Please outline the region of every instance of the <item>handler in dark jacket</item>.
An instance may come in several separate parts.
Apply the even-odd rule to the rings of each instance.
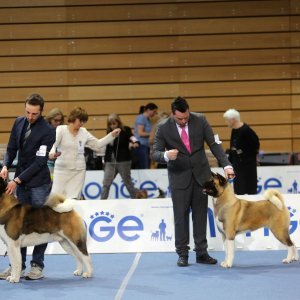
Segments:
[[[51,181],[49,169],[47,165],[48,155],[55,141],[55,130],[42,116],[44,105],[44,99],[38,94],[32,94],[27,99],[25,103],[25,116],[17,118],[13,126],[7,148],[3,163],[3,167],[0,173],[0,176],[7,180],[8,175],[8,171],[17,155],[18,161],[14,179],[7,184],[7,193],[12,194],[16,188],[16,195],[20,202],[29,204],[36,207],[43,206],[49,194]],[[44,253],[48,244],[43,244],[34,247],[31,264],[31,269],[25,279],[37,280],[43,277],[42,271],[44,267]],[[25,264],[26,258],[26,248],[21,248],[22,260],[22,268],[21,277],[24,277]],[[4,272],[0,273],[0,279],[5,279],[12,274],[9,266]]]

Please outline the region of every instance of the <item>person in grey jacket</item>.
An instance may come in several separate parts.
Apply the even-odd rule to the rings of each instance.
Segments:
[[[188,266],[189,242],[189,213],[192,209],[193,233],[195,245],[196,259],[196,263],[216,264],[217,260],[209,256],[207,249],[206,229],[207,223],[208,196],[202,193],[202,184],[211,178],[211,172],[205,152],[204,143],[206,143],[222,167],[227,178],[234,177],[234,171],[228,159],[219,142],[215,137],[212,129],[210,125],[203,114],[190,112],[188,103],[183,97],[178,97],[171,103],[171,116],[158,125],[154,141],[153,148],[152,158],[159,163],[167,163],[168,175],[172,198],[175,226],[175,243],[176,251],[179,257],[177,263],[179,267]]]

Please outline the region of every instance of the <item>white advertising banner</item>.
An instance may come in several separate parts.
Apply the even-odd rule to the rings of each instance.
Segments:
[[[174,245],[174,224],[171,198],[164,198],[160,199],[111,200],[94,200],[78,201],[75,208],[84,219],[87,227],[88,239],[88,249],[90,253],[115,253],[138,252],[172,252],[175,250]],[[272,234],[266,228],[262,228],[252,233],[244,233],[237,236],[236,241],[236,248],[242,250],[286,249],[283,245],[274,238]],[[300,233],[299,222],[300,200],[298,195],[285,194],[284,196],[291,215],[290,232],[292,240],[295,241],[297,246],[300,246]],[[223,250],[223,245],[220,233],[218,232],[214,218],[211,199],[209,199],[207,234],[208,246],[209,250]],[[48,244],[46,253],[51,254],[65,253],[57,242]],[[5,246],[1,242],[0,247],[0,253],[4,254],[6,250]],[[247,199],[261,198],[260,194],[255,196],[242,197]],[[192,227],[191,230],[191,240],[190,245],[193,250]]]
[[[114,253],[137,252],[172,252],[175,250],[174,243],[174,223],[172,206],[172,202],[170,198],[164,198],[162,199],[147,199],[96,201],[92,200],[82,201],[78,201],[76,209],[83,217],[87,226],[88,236],[88,248],[90,253]],[[244,233],[237,236],[236,241],[236,248],[242,250],[254,250],[283,249],[287,248],[274,238],[273,234],[266,228],[262,228],[252,233]],[[300,200],[298,195],[285,194],[284,197],[291,216],[290,231],[292,240],[296,242],[297,246],[300,246],[300,231],[299,222]],[[209,250],[223,250],[223,245],[221,236],[217,229],[212,208],[212,200],[210,197],[209,202],[207,232],[208,246]],[[51,243],[47,249],[47,253],[64,253],[57,243]],[[247,196],[242,197],[250,200],[261,199],[260,195],[255,196]],[[190,245],[193,250],[192,226],[191,229],[191,240]]]
[[[75,208],[84,219],[87,227],[88,237],[88,249],[90,253],[113,253],[136,252],[175,252],[174,241],[174,224],[172,204],[168,187],[167,173],[165,169],[157,170],[133,170],[132,174],[135,185],[139,188],[148,190],[149,199],[126,199],[129,194],[118,176],[111,190],[110,200],[99,200],[101,192],[103,171],[88,171],[83,192],[86,201],[78,201]],[[300,214],[299,176],[300,172],[300,166],[292,166],[290,167],[262,167],[258,168],[259,182],[259,194],[268,188],[276,188],[284,194],[285,201],[291,215],[290,230],[291,238],[300,248],[300,230],[299,226]],[[286,249],[283,245],[275,239],[268,229],[263,228],[251,233],[243,233],[236,238],[236,249],[245,250]],[[223,250],[223,243],[215,223],[211,199],[209,199],[207,230],[207,236],[209,250]],[[58,243],[50,243],[47,248],[47,254],[65,253]],[[260,194],[249,196],[243,196],[242,198],[255,200],[263,198]],[[165,198],[157,198],[159,186],[165,193]],[[0,253],[5,254],[6,247],[0,242]],[[192,227],[190,245],[193,250]],[[221,168],[212,170],[222,173]]]
[[[266,167],[258,167],[258,194],[262,193],[269,188],[275,188],[284,193],[289,193],[296,194],[300,193],[300,166],[280,166],[274,167],[270,166]],[[168,186],[168,178],[166,169],[150,169],[148,170],[132,170],[131,173],[133,181],[136,187],[140,189],[146,189],[148,192],[148,198],[156,198],[158,195],[158,187],[164,191],[166,197],[170,197],[170,194]],[[83,193],[84,198],[93,200],[100,199],[102,189],[103,171],[87,171]],[[128,192],[119,175],[117,175],[111,187],[109,197],[111,199],[116,199],[129,198]],[[223,170],[220,168],[212,168],[213,172],[217,172],[224,174]]]

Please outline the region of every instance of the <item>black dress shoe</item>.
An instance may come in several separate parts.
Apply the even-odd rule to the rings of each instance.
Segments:
[[[206,253],[205,254],[199,255],[197,255],[196,260],[197,263],[208,264],[217,264],[217,260],[211,257]]]
[[[177,265],[177,266],[182,267],[188,266],[188,257],[186,256],[181,256],[178,258]]]

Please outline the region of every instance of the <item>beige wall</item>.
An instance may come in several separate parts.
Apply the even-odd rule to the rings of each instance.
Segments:
[[[12,124],[16,116],[23,114],[23,104],[27,95],[33,92],[40,92],[46,100],[46,114],[52,107],[61,107],[66,115],[76,104],[85,107],[91,116],[87,126],[98,138],[104,134],[106,115],[116,111],[127,125],[132,126],[140,105],[156,102],[161,110],[169,111],[170,103],[175,96],[180,95],[188,98],[192,110],[205,113],[208,119],[227,147],[230,133],[221,116],[227,108],[240,109],[242,119],[253,127],[260,137],[262,150],[269,152],[300,151],[300,0],[222,1],[187,1],[147,0],[55,0],[0,0],[0,143],[7,143]]]

